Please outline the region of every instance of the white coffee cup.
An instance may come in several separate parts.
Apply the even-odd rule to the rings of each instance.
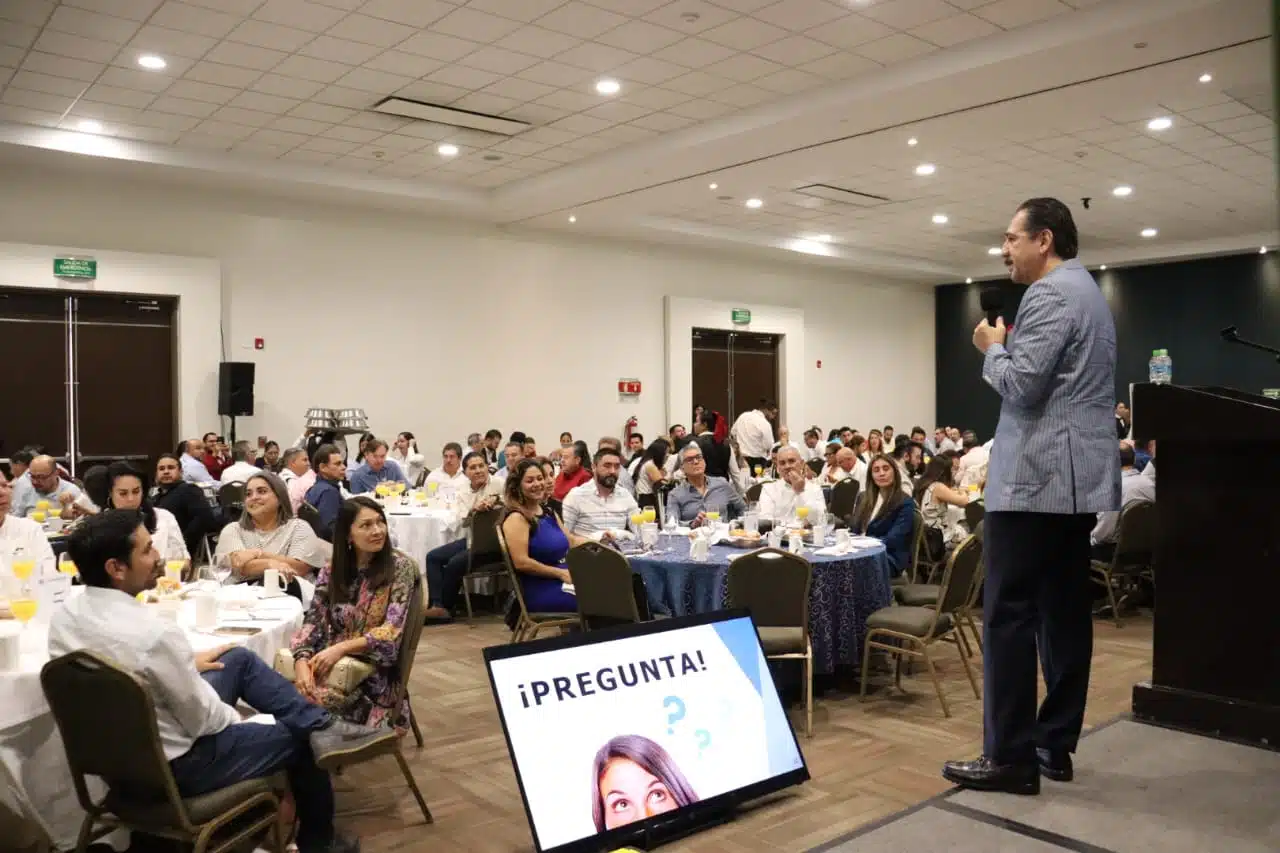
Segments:
[[[189,597],[194,601],[195,615],[195,627],[199,630],[212,630],[216,628],[218,616],[218,602],[215,594],[201,593]]]
[[[3,621],[0,625],[0,671],[13,672],[19,669],[20,659],[21,625]]]
[[[812,527],[812,540],[814,545],[821,548],[825,543],[827,532],[826,524],[816,523]]]
[[[843,549],[847,549],[851,544],[851,533],[847,528],[836,530],[835,537],[837,546]]]
[[[690,548],[690,555],[692,560],[698,562],[706,562],[709,558],[709,540],[699,535],[692,540]]]
[[[278,597],[284,595],[289,582],[281,573],[278,569],[270,568],[264,571],[263,576],[263,593],[264,597]]]

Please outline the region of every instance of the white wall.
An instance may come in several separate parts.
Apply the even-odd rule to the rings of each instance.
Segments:
[[[563,428],[589,439],[619,431],[624,418],[635,413],[647,435],[665,427],[667,416],[664,297],[669,294],[756,306],[773,305],[800,310],[804,321],[803,407],[787,413],[796,436],[807,424],[905,427],[934,421],[933,295],[930,290],[860,281],[858,275],[780,259],[779,263],[636,245],[503,234],[484,226],[195,190],[90,178],[0,171],[0,232],[9,240],[90,250],[101,260],[99,288],[178,293],[188,286],[157,256],[151,273],[108,283],[108,250],[214,257],[220,262],[227,359],[257,361],[256,416],[239,420],[239,437],[294,438],[310,405],[366,408],[377,434],[413,429],[430,460],[441,443],[484,428],[523,429],[550,446]],[[184,388],[188,380],[187,359],[205,361],[189,418],[184,397],[183,430],[194,435],[215,422],[216,351],[205,342],[183,356]],[[195,321],[206,335],[219,321],[207,299],[197,305],[183,297],[183,330]],[[619,401],[616,379],[639,377],[645,393],[635,402]],[[31,252],[0,245],[0,285],[8,285],[6,254]],[[254,337],[265,337],[265,350],[252,349]],[[687,411],[672,416],[687,424]]]

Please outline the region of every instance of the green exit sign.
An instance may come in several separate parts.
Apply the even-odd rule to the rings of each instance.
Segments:
[[[55,257],[53,264],[54,277],[73,279],[84,279],[91,280],[96,279],[97,264],[96,260],[92,259],[65,257]]]
[[[1271,388],[1267,389],[1263,389],[1263,395],[1267,398],[1280,400],[1280,388]]]
[[[751,310],[742,308],[737,308],[731,310],[731,319],[734,324],[749,324],[751,321]]]

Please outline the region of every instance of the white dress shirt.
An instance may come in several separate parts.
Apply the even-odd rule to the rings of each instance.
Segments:
[[[156,517],[156,529],[153,537],[153,543],[161,557],[166,561],[186,561],[190,559],[190,555],[179,525],[174,515],[165,508],[153,507]]]
[[[198,737],[216,734],[241,719],[233,708],[223,703],[211,685],[198,675],[194,661],[194,653],[183,630],[175,623],[164,620],[134,598],[114,588],[89,587],[54,611],[49,630],[49,653],[52,658],[83,649],[106,656],[142,680],[150,689],[156,709],[157,726],[166,759],[174,760],[187,752]]]
[[[617,532],[626,531],[632,514],[638,511],[639,507],[631,493],[617,486],[607,494],[602,494],[599,486],[594,479],[570,490],[563,502],[563,521],[566,530],[584,537],[597,538],[606,531]]]
[[[37,575],[51,576],[56,570],[55,556],[40,524],[29,519],[6,515],[0,515],[0,562],[7,570],[19,548],[25,558],[35,560],[37,564]],[[0,596],[4,595],[4,579],[0,577]]]
[[[409,454],[403,454],[394,448],[389,454],[390,458],[398,463],[403,471],[410,486],[416,484],[426,466],[424,455],[410,448]]]
[[[733,426],[731,431],[737,442],[743,457],[767,458],[774,443],[772,426],[763,413],[756,408],[740,414]]]
[[[785,520],[794,517],[798,506],[806,506],[813,513],[826,511],[826,504],[822,488],[813,480],[806,480],[803,490],[798,494],[792,486],[780,480],[764,484],[761,492],[759,504],[760,517],[768,519]]]
[[[224,485],[233,482],[246,482],[252,476],[263,473],[263,469],[258,468],[257,466],[247,462],[235,462],[222,471],[220,478],[220,483]]]
[[[452,488],[456,496],[465,490],[470,489],[470,481],[460,466],[458,470],[454,475],[449,475],[442,466],[432,471],[426,476],[425,484],[438,483],[440,489]]]
[[[1146,476],[1146,471],[1152,469],[1149,463],[1142,473],[1133,468],[1124,468],[1121,472],[1121,499],[1122,509],[1133,503],[1154,503],[1156,499],[1155,476]],[[1091,544],[1109,543],[1117,540],[1120,511],[1098,512],[1096,526],[1091,533]]]

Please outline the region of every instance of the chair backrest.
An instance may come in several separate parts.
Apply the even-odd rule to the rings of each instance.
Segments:
[[[982,544],[975,536],[971,535],[959,544],[948,560],[938,597],[938,613],[952,613],[966,605],[970,600],[975,578],[981,571],[982,559]]]
[[[1117,542],[1113,560],[1113,568],[1117,569],[1137,565],[1152,565],[1156,531],[1156,505],[1148,502],[1134,502],[1123,508],[1120,515],[1117,532]]]
[[[853,514],[859,491],[859,483],[851,477],[840,481],[832,487],[829,503],[829,512],[837,518],[846,521]]]
[[[245,482],[234,481],[221,485],[218,489],[217,495],[219,504],[224,508],[242,507],[245,499]]]
[[[971,533],[976,530],[977,526],[981,523],[985,516],[985,504],[980,501],[968,503],[965,507],[964,512],[967,526]]]
[[[919,570],[923,561],[930,556],[922,553],[925,549],[924,531],[925,527],[922,513],[917,505],[913,510],[913,520],[911,536],[911,549],[912,563],[911,570],[913,578],[919,579]]]
[[[469,547],[471,555],[491,555],[500,553],[502,549],[498,537],[498,528],[501,521],[503,510],[499,505],[491,509],[473,514],[471,518],[471,542]]]
[[[397,701],[393,707],[398,707],[408,691],[408,686],[423,628],[425,607],[422,578],[420,572],[415,572],[416,579],[405,617],[405,626],[402,633],[397,667],[399,680]]]
[[[297,512],[297,517],[309,525],[317,536],[324,538],[324,526],[318,511],[314,506],[304,500],[299,505]]]
[[[748,503],[754,503],[759,501],[761,492],[763,487],[763,483],[756,483],[748,488],[745,495],[745,501]]]
[[[528,621],[528,611],[519,580],[518,574],[511,559],[504,531],[501,522],[494,527],[505,567],[519,607],[521,622]]]
[[[132,798],[145,797],[156,800],[165,810],[164,820],[177,827],[191,828],[161,744],[153,699],[147,686],[134,675],[91,651],[79,650],[46,662],[40,674],[42,688],[59,730],[81,807],[90,812],[95,806],[84,780],[87,775],[101,777],[109,787],[125,792]]]
[[[807,637],[810,591],[812,580],[812,566],[802,557],[776,548],[763,548],[735,559],[728,567],[727,578],[728,599],[731,607],[747,607],[759,627],[803,627]]]
[[[820,475],[825,467],[825,462],[823,458],[814,458],[816,459],[811,459],[806,463],[812,472],[816,475]]]
[[[631,568],[626,559],[618,552],[593,541],[570,549],[566,558],[569,571],[573,581],[578,610],[584,629],[588,630],[641,621],[641,615],[637,606]]]
[[[430,473],[430,469],[424,467],[416,479],[412,487],[416,489],[421,489],[424,485],[427,477]]]

